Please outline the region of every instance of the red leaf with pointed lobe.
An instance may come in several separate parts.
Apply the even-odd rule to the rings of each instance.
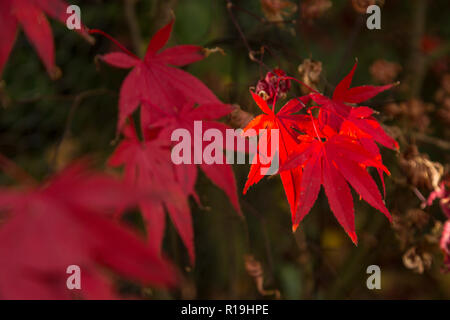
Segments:
[[[328,125],[337,131],[342,130],[343,123],[346,122],[347,127],[344,129],[347,130],[349,125],[354,127],[359,135],[358,137],[363,137],[367,135],[379,143],[391,149],[398,149],[398,145],[395,140],[388,136],[380,125],[371,115],[370,108],[366,107],[360,107],[356,108],[347,104],[354,104],[363,102],[372,98],[380,93],[393,87],[393,84],[382,86],[368,86],[368,85],[350,88],[353,77],[357,64],[356,62],[351,71],[336,87],[331,100],[319,93],[311,94],[311,99],[322,107],[320,114],[319,120],[322,125]]]
[[[153,105],[166,110],[171,110],[175,107],[180,107],[187,102],[193,102],[201,104],[208,103],[220,103],[217,97],[197,78],[184,71],[170,66],[183,66],[203,59],[202,47],[191,45],[182,45],[162,50],[170,36],[174,22],[172,21],[154,35],[149,44],[145,58],[141,60],[134,56],[119,52],[103,55],[102,59],[107,63],[118,68],[133,68],[124,81],[120,90],[118,130],[122,128],[128,118],[138,107],[142,102],[149,102]]]
[[[229,127],[216,121],[214,121],[232,112],[232,106],[220,103],[209,103],[201,104],[197,107],[192,103],[186,103],[179,109],[172,108],[166,111],[156,107],[145,104],[142,113],[142,128],[159,127],[169,138],[175,129],[184,129],[188,130],[192,139],[191,144],[193,158],[196,151],[201,153],[201,158],[207,145],[205,142],[200,146],[195,144],[203,141],[203,137],[196,137],[194,125],[194,121],[201,121],[202,129],[204,131],[211,129],[219,130],[224,138],[226,137],[226,131]],[[222,159],[222,164],[208,164],[203,161],[200,167],[209,179],[226,193],[232,204],[238,213],[241,213],[237,192],[236,183],[231,165],[227,164],[224,155]],[[189,177],[196,176],[197,166],[182,164],[177,166],[186,167],[181,171]],[[226,146],[225,139],[222,143],[224,151]]]
[[[129,185],[134,185],[141,190],[157,192],[160,196],[156,199],[147,199],[140,201],[139,205],[142,211],[147,230],[149,244],[160,253],[165,229],[165,210],[168,213],[173,223],[188,251],[192,264],[195,260],[192,221],[187,196],[177,178],[175,168],[171,161],[169,138],[161,138],[162,132],[156,139],[140,141],[132,124],[128,124],[124,129],[125,138],[118,146],[109,161],[109,165],[116,167],[125,166],[125,180]]]
[[[298,145],[291,127],[299,123],[294,114],[303,108],[308,98],[291,99],[276,115],[264,100],[255,93],[251,92],[253,98],[256,103],[263,113],[251,121],[244,130],[245,133],[252,129],[258,134],[259,130],[266,130],[267,139],[259,139],[257,152],[254,157],[256,157],[252,163],[244,189],[243,193],[245,194],[250,186],[259,182],[264,176],[261,171],[270,167],[273,163],[265,164],[261,163],[260,158],[261,150],[268,151],[268,147],[263,149],[261,144],[266,142],[269,147],[271,144],[271,130],[279,130],[279,140],[275,145],[277,149],[271,151],[271,155],[278,154],[279,158],[279,165],[282,166],[288,158],[291,153],[298,148]],[[301,178],[301,169],[294,168],[280,173],[281,180],[287,197],[293,220],[295,215],[297,204],[298,191],[296,189]]]
[[[357,240],[354,228],[353,200],[347,182],[351,184],[364,200],[383,213],[390,219],[390,214],[385,206],[379,190],[366,169],[371,166],[383,171],[388,172],[376,155],[367,152],[359,142],[347,136],[335,134],[324,141],[318,139],[311,143],[306,150],[291,157],[284,165],[281,170],[283,171],[298,167],[303,167],[303,174],[299,187],[300,191],[298,200],[299,204],[295,217],[293,228],[295,230],[311,208],[317,198],[321,183],[324,187],[330,207],[339,222],[356,245]]]
[[[31,43],[33,45],[51,77],[54,78],[58,76],[58,70],[55,64],[55,58],[53,38],[50,26],[44,13],[45,13],[65,24],[69,15],[66,11],[69,5],[65,2],[61,0],[45,0],[41,1],[35,0],[2,0],[0,3],[0,20],[2,23],[0,30],[0,76],[8,59],[14,44],[19,25],[20,25]],[[86,33],[84,26],[80,32],[88,41],[92,42],[94,40]]]
[[[375,86],[367,85],[350,88],[351,83],[357,66],[357,61],[350,72],[336,87],[335,91],[334,91],[332,100],[337,102],[352,103],[358,104],[374,97],[380,93],[389,89],[395,85],[391,84],[382,86]]]
[[[6,214],[6,219],[0,228],[0,297],[4,299],[66,299],[78,297],[93,299],[109,299],[115,297],[112,284],[103,269],[109,270],[147,285],[167,286],[173,284],[175,279],[172,267],[162,258],[128,230],[107,218],[109,213],[135,205],[141,196],[133,188],[107,176],[87,171],[83,165],[78,164],[67,169],[50,180],[39,188],[20,190],[0,189],[0,211]],[[81,290],[76,290],[77,296],[66,285],[67,275],[66,270],[69,265],[78,265],[81,269]]]

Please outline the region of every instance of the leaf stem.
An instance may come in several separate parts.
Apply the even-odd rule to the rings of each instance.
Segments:
[[[115,38],[101,30],[97,29],[90,29],[88,30],[89,34],[99,34],[107,38],[115,44],[124,52],[132,57],[136,59],[140,60],[142,59],[130,51],[117,40]]]

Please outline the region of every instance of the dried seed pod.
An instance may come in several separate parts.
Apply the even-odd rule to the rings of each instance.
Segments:
[[[259,80],[257,84],[255,89],[255,93],[265,100],[269,104],[273,103],[275,96],[277,97],[277,100],[285,98],[287,94],[291,87],[291,83],[289,79],[281,79],[287,75],[282,69],[276,68],[266,74],[264,79]]]
[[[430,161],[427,156],[418,152],[417,146],[412,145],[403,153],[399,156],[399,164],[404,173],[405,173],[410,184],[417,187],[425,187],[429,189],[436,189],[440,181],[444,171],[444,167],[439,163]]]
[[[403,263],[407,268],[412,270],[417,273],[422,274],[426,270],[430,268],[432,263],[432,255],[427,252],[422,252],[416,247],[411,247],[403,256]]]
[[[374,80],[382,84],[388,84],[394,82],[400,72],[402,68],[399,64],[381,59],[377,59],[371,66],[370,69],[370,73]]]
[[[322,70],[322,62],[309,59],[305,59],[298,67],[298,71],[300,75],[302,81],[311,88],[316,89],[319,84]],[[308,94],[309,90],[305,86],[301,86],[302,94]]]
[[[269,21],[274,22],[283,22],[285,18],[290,16],[297,11],[297,6],[293,3],[289,1],[283,0],[260,0],[262,10],[265,16]]]
[[[430,216],[424,211],[420,209],[411,209],[407,211],[406,216],[407,220],[410,225],[415,227],[418,229],[422,229],[428,224]]]
[[[301,15],[303,19],[308,21],[310,22],[314,19],[318,18],[319,17],[326,11],[332,7],[332,2],[329,0],[305,0],[301,2]]]
[[[355,11],[361,14],[365,14],[367,10],[367,7],[371,6],[369,5],[374,5],[383,6],[384,4],[384,0],[352,0],[352,4]]]
[[[260,262],[255,259],[253,255],[244,255],[245,264],[245,268],[249,276],[253,278],[255,282],[258,292],[263,296],[275,296],[276,299],[280,299],[280,292],[277,290],[264,290],[264,271],[262,266]]]
[[[392,103],[388,104],[384,107],[384,111],[388,114],[394,117],[402,117],[407,119],[410,126],[417,128],[421,132],[425,132],[428,128],[430,123],[430,119],[428,113],[434,110],[434,105],[430,103],[425,103],[418,99],[412,99],[406,102],[396,103]]]

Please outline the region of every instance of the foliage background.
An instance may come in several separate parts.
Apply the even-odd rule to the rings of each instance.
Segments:
[[[171,226],[165,237],[166,252],[183,271],[186,278],[179,289],[171,291],[148,291],[125,282],[121,283],[124,293],[137,293],[149,298],[221,298],[226,299],[261,298],[252,277],[245,270],[245,254],[251,254],[263,264],[265,288],[279,290],[284,299],[363,298],[402,298],[421,299],[450,298],[450,275],[441,273],[442,255],[436,246],[426,247],[434,259],[431,267],[420,274],[405,267],[401,259],[407,248],[402,248],[398,233],[381,214],[362,202],[355,200],[356,229],[360,239],[359,247],[355,247],[334,219],[323,194],[296,234],[292,234],[288,206],[279,178],[265,179],[240,199],[246,222],[239,219],[223,192],[213,186],[204,176],[200,178],[197,188],[203,207],[192,202],[197,260],[196,267],[190,267],[185,251]],[[401,64],[401,86],[371,102],[370,106],[381,113],[379,117],[384,123],[398,129],[404,137],[396,136],[403,152],[412,143],[432,160],[444,164],[449,163],[449,132],[439,115],[439,105],[435,101],[435,95],[448,68],[448,48],[450,39],[449,4],[447,0],[386,0],[382,10],[382,30],[373,31],[366,29],[363,17],[354,10],[350,1],[332,1],[332,7],[316,19],[306,22],[299,11],[288,18],[297,20],[282,27],[254,17],[241,10],[233,11],[252,48],[256,51],[263,45],[271,50],[264,55],[264,63],[270,67],[281,67],[294,77],[298,77],[297,68],[306,57],[323,62],[320,88],[329,94],[337,83],[350,69],[357,57],[359,62],[354,84],[374,83],[368,68],[378,58]],[[118,94],[121,82],[127,73],[96,61],[95,55],[117,49],[107,39],[98,38],[96,46],[91,46],[64,26],[51,21],[55,38],[57,63],[63,71],[63,77],[52,82],[22,32],[19,37],[4,73],[4,85],[1,90],[0,129],[0,152],[12,159],[36,177],[43,178],[75,158],[88,154],[94,157],[99,167],[103,167],[114,146]],[[226,8],[226,0],[138,0],[131,6],[132,16],[127,8],[129,1],[73,1],[80,6],[84,23],[90,27],[104,30],[118,39],[129,48],[142,55],[152,34],[171,19],[171,9],[177,18],[170,45],[188,43],[224,48],[226,55],[214,54],[186,69],[205,82],[225,102],[239,105],[243,110],[253,114],[258,112],[247,91],[268,71],[248,59],[248,52],[231,20]],[[393,177],[387,179],[387,206],[394,215],[404,216],[410,209],[418,209],[421,203],[398,163],[399,155],[384,149],[383,158]],[[422,114],[431,120],[428,127],[420,132],[414,122],[390,117],[382,111],[387,102],[406,102],[413,97],[434,104],[434,110]],[[440,39],[440,49],[426,58],[431,62],[418,72],[417,48],[412,45],[425,36]],[[382,289],[370,291],[366,287],[366,267],[372,264],[380,265],[382,272]],[[260,17],[264,17],[259,0],[234,1],[237,5]],[[239,191],[243,188],[249,166],[234,165]],[[444,219],[440,208],[436,205],[425,210],[432,221]],[[412,245],[418,244],[434,225],[430,222],[416,237]],[[141,227],[136,215],[130,215],[128,220],[133,227]],[[438,71],[433,69],[433,62],[447,61]],[[12,182],[2,175],[1,182],[7,184]],[[426,197],[431,190],[419,189]]]

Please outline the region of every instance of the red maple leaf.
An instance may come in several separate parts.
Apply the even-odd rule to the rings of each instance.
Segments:
[[[372,116],[373,110],[367,107],[362,107],[356,108],[351,105],[360,103],[370,99],[382,92],[389,89],[396,84],[392,84],[381,86],[376,86],[366,85],[350,88],[350,87],[357,64],[356,62],[351,71],[336,87],[332,99],[318,93],[312,93],[310,98],[321,106],[319,117],[320,127],[327,125],[337,131],[342,130],[342,125],[345,124],[344,130],[353,130],[353,134],[359,137],[369,137],[381,144],[392,149],[398,149],[398,145],[396,141],[387,135],[381,126]]]
[[[0,30],[0,76],[14,45],[19,23],[33,45],[51,77],[54,78],[58,77],[59,71],[55,64],[55,59],[54,46],[51,28],[43,12],[65,24],[69,16],[66,12],[69,5],[61,0],[0,0],[0,20],[2,24]],[[80,32],[88,41],[92,42],[93,40],[87,33],[83,27]]]
[[[392,84],[381,86],[376,86],[366,85],[350,88],[351,83],[357,66],[357,61],[350,72],[336,87],[332,100],[319,93],[314,93],[310,94],[311,99],[317,103],[322,107],[319,112],[318,123],[318,127],[322,129],[328,125],[333,129],[357,139],[365,149],[376,157],[381,160],[381,155],[375,141],[390,149],[398,149],[399,147],[397,142],[387,134],[378,122],[373,116],[374,112],[371,108],[363,106],[361,107],[355,107],[354,105],[370,99],[382,92],[389,89],[396,84]],[[383,192],[385,195],[385,188],[383,170],[377,169],[381,181],[383,185]]]
[[[122,128],[128,116],[132,114],[143,101],[149,101],[154,105],[167,110],[180,106],[186,102],[191,101],[198,103],[220,103],[218,99],[200,80],[186,72],[170,66],[183,66],[203,59],[202,47],[193,45],[180,45],[160,51],[168,40],[172,31],[173,21],[158,31],[151,40],[143,60],[131,53],[114,52],[102,56],[103,60],[113,66],[120,68],[133,68],[124,81],[120,92],[118,129]]]
[[[160,251],[165,229],[165,209],[167,211],[189,253],[192,263],[195,259],[192,221],[186,193],[177,179],[176,170],[170,159],[170,143],[169,138],[161,138],[162,133],[155,139],[142,141],[138,138],[133,124],[128,124],[123,131],[125,138],[116,149],[109,161],[109,165],[115,167],[125,165],[125,181],[131,185],[135,185],[140,189],[154,192],[158,190],[159,197],[155,199],[143,199],[139,204],[147,229],[149,245]]]
[[[353,242],[357,245],[357,237],[355,232],[354,219],[353,199],[347,182],[351,184],[364,200],[383,213],[391,220],[390,214],[385,206],[380,193],[375,183],[365,168],[374,167],[389,174],[379,158],[369,152],[357,141],[346,135],[333,133],[329,136],[323,132],[310,142],[301,143],[308,146],[303,151],[292,156],[281,169],[283,171],[301,167],[303,172],[299,186],[298,208],[295,217],[293,227],[294,231],[312,207],[317,198],[321,185],[323,185],[330,207],[338,221],[349,235]],[[332,128],[327,128],[327,132],[333,132]]]
[[[130,232],[107,218],[107,214],[136,204],[140,196],[133,188],[107,176],[86,171],[83,165],[77,164],[65,170],[48,181],[41,187],[21,190],[0,189],[0,210],[7,218],[0,228],[0,298],[5,299],[67,299],[76,296],[90,299],[109,298],[114,297],[111,282],[107,280],[106,269],[148,285],[168,286],[174,283],[174,275],[172,267],[154,251]],[[66,270],[69,265],[78,265],[81,269],[81,290],[68,290],[66,283],[67,277]]]
[[[193,193],[193,183],[197,175],[197,169],[193,158],[202,159],[203,154],[206,147],[202,142],[203,137],[198,137],[194,129],[194,121],[201,121],[202,130],[214,129],[220,131],[222,137],[226,138],[226,130],[230,129],[227,125],[214,121],[228,114],[232,111],[232,107],[221,102],[207,103],[203,103],[196,107],[194,103],[190,102],[183,104],[178,108],[173,108],[166,110],[161,109],[146,103],[142,113],[142,126],[144,129],[159,127],[164,131],[166,136],[169,138],[173,130],[182,128],[188,130],[192,139],[191,143],[192,149],[192,159],[190,163],[195,165],[183,164],[177,165],[179,174],[182,175],[182,179],[185,191],[191,194]],[[209,179],[226,193],[235,209],[240,213],[240,207],[237,193],[237,189],[232,167],[226,162],[225,155],[221,155],[221,163],[207,163],[203,160],[199,165],[202,170]],[[222,146],[226,146],[226,141],[222,141]],[[180,106],[181,102],[175,105]],[[200,141],[201,146],[197,145]]]
[[[251,92],[253,98],[256,103],[263,113],[254,118],[244,129],[248,137],[248,132],[251,128],[257,133],[265,128],[267,137],[259,140],[258,151],[255,155],[255,160],[253,160],[243,192],[245,194],[250,186],[259,182],[264,176],[261,170],[265,167],[270,167],[272,163],[266,164],[262,164],[259,158],[261,155],[271,158],[264,154],[268,153],[268,147],[262,148],[261,143],[266,143],[269,147],[271,144],[271,130],[279,130],[279,141],[275,144],[276,150],[271,150],[272,155],[278,154],[279,160],[279,165],[282,166],[290,154],[299,147],[298,141],[292,131],[292,126],[301,131],[303,130],[310,131],[309,122],[305,115],[294,114],[301,110],[310,98],[307,96],[291,100],[282,107],[279,112],[275,114],[274,112],[261,97],[256,94]],[[301,169],[294,168],[280,173],[283,186],[285,191],[292,215],[292,219],[294,219],[296,209],[298,192],[296,188],[299,184],[302,172]]]
[[[396,141],[387,135],[373,116],[374,111],[367,107],[355,107],[354,104],[362,102],[391,87],[392,85],[378,87],[372,86],[350,87],[356,65],[337,87],[331,100],[314,90],[309,95],[292,99],[275,115],[274,108],[270,109],[262,98],[252,93],[254,99],[264,114],[253,119],[245,129],[264,129],[269,130],[278,129],[280,134],[278,149],[282,169],[280,173],[291,210],[294,231],[316,201],[321,185],[323,185],[331,208],[338,221],[356,244],[357,240],[354,224],[353,200],[348,183],[371,205],[383,213],[390,219],[390,215],[375,182],[367,171],[367,167],[373,167],[378,170],[384,187],[383,172],[390,174],[382,163],[381,156],[376,142],[391,148],[398,148]],[[258,182],[263,176],[260,170],[261,164],[257,163],[252,165],[244,191],[244,194],[250,185]],[[319,107],[313,106],[307,110],[308,115],[295,114],[311,100],[320,105],[318,118],[313,117],[311,110]],[[298,80],[288,77],[281,77],[279,81],[286,79]]]

